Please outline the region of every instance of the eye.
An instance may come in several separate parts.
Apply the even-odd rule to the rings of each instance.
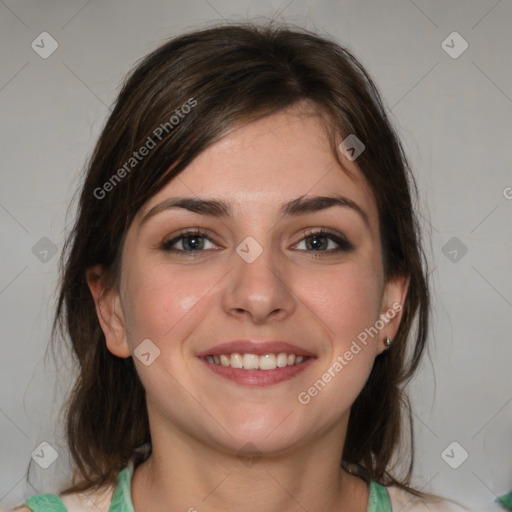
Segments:
[[[354,245],[350,242],[342,235],[324,228],[321,228],[317,230],[310,230],[304,233],[304,238],[296,246],[304,242],[308,252],[324,252],[330,254],[342,252],[348,252],[354,249]],[[336,247],[329,249],[329,242],[333,242],[339,247]],[[309,251],[310,247],[314,251]]]
[[[181,233],[176,237],[168,241],[164,241],[161,245],[161,249],[167,252],[188,254],[191,255],[195,252],[203,252],[204,249],[212,249],[204,246],[208,243],[214,245],[211,239],[203,232],[199,230],[188,230]],[[175,247],[177,244],[178,248]]]
[[[305,242],[306,252],[323,253],[332,254],[342,252],[348,252],[354,249],[354,245],[342,235],[324,228],[314,230],[305,231],[303,239],[293,247],[296,247]],[[161,249],[166,252],[173,253],[178,253],[194,257],[194,253],[199,253],[208,250],[214,249],[215,245],[208,235],[200,230],[194,230],[188,229],[170,240],[164,241],[161,245]],[[333,248],[328,248],[333,243],[338,246]],[[210,243],[211,247],[206,246]],[[321,256],[315,254],[315,257]]]

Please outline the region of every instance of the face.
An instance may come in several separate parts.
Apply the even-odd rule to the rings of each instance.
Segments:
[[[236,451],[250,441],[262,452],[282,450],[308,442],[332,427],[346,425],[350,408],[366,382],[375,359],[384,349],[383,337],[396,335],[407,285],[403,280],[384,282],[377,208],[372,194],[355,163],[342,158],[343,165],[355,175],[350,177],[333,156],[319,117],[287,110],[234,130],[205,151],[140,209],[128,231],[123,248],[120,287],[101,296],[101,287],[89,281],[109,350],[120,358],[132,356],[146,392],[150,422],[153,428],[184,433],[212,446]],[[225,209],[211,207],[171,207],[170,202],[178,198],[222,201]],[[340,201],[307,202],[319,197],[344,198]],[[250,343],[216,347],[237,340],[246,340]],[[250,369],[251,365],[267,366],[271,369]],[[240,362],[249,368],[232,368]],[[310,354],[298,364],[300,354]]]

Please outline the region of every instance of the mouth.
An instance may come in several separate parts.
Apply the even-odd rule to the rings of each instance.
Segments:
[[[217,375],[242,385],[253,386],[266,386],[276,384],[292,378],[307,369],[316,359],[315,355],[306,350],[285,342],[256,342],[245,340],[220,344],[196,355],[205,364],[208,369]]]
[[[291,361],[294,355],[271,354],[260,356],[253,354],[243,354],[233,353],[228,359],[228,355],[214,356],[207,356],[198,358],[207,366],[207,368],[217,375],[241,385],[251,386],[267,386],[276,384],[291,379],[308,368],[317,358],[311,357],[297,356],[292,364],[287,364],[283,366],[277,366],[277,361],[279,358],[280,363],[284,363],[284,356],[289,357]],[[259,363],[263,358],[262,368],[259,367]],[[234,361],[235,367],[231,365],[230,361]],[[275,365],[272,359],[276,360]],[[258,368],[254,367],[258,364]]]

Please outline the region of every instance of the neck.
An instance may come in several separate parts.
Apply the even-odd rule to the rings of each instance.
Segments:
[[[221,450],[217,446],[205,444],[180,431],[152,432],[152,455],[136,468],[132,480],[132,496],[135,512],[147,510],[164,511],[213,512],[218,510],[256,512],[263,510],[270,512],[317,510],[329,512],[348,510],[356,512],[366,512],[368,503],[368,486],[363,480],[348,473],[340,467],[341,456],[344,439],[343,426],[339,425],[320,438],[300,447],[291,448],[279,454],[260,454],[244,457]]]

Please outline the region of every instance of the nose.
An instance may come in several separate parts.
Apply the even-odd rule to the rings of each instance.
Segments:
[[[262,252],[255,260],[250,262],[241,257],[237,252],[233,251],[233,266],[227,277],[227,284],[223,294],[223,303],[224,309],[228,314],[236,317],[241,320],[248,318],[254,323],[259,324],[267,322],[271,320],[276,321],[283,320],[293,313],[296,307],[296,298],[292,290],[292,284],[290,280],[291,273],[286,268],[286,262],[272,254],[272,250],[264,247]]]

